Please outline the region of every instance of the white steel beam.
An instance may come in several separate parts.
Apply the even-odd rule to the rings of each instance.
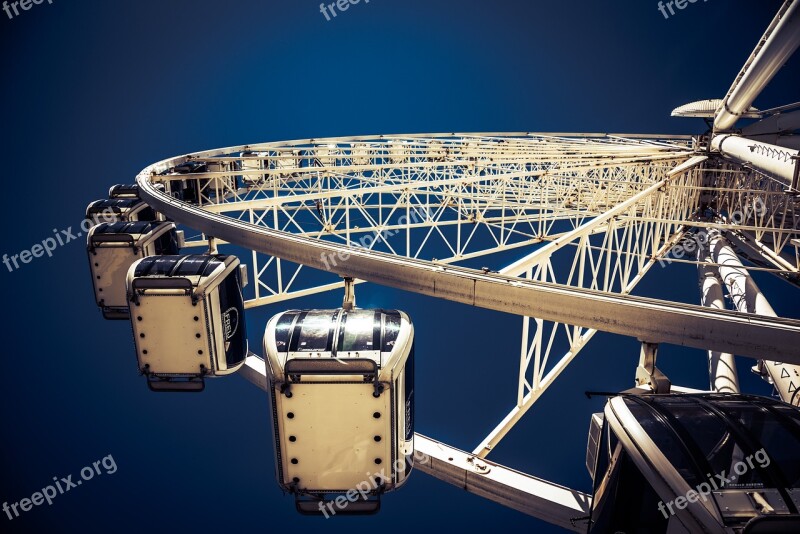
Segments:
[[[726,310],[723,291],[717,267],[709,264],[712,260],[707,246],[699,246],[698,251],[698,273],[701,292],[701,304],[706,307],[721,310]],[[739,393],[739,383],[734,354],[708,350],[710,386],[711,391],[722,393]]]
[[[710,311],[698,306],[637,297],[609,294],[605,292],[526,280],[457,267],[443,267],[428,262],[346,247],[269,229],[208,212],[168,196],[154,187],[148,174],[138,176],[141,197],[158,211],[208,235],[220,238],[243,247],[317,269],[326,270],[325,259],[346,254],[348,259],[328,268],[336,274],[484,308],[556,321],[644,339],[656,343],[668,343],[710,350],[718,350],[758,358],[770,354],[785,361],[800,364],[800,350],[796,341],[800,335],[800,321],[774,318],[758,318],[733,312]]]
[[[677,166],[667,174],[668,178],[655,183],[632,197],[575,229],[562,235],[523,258],[500,270],[501,274],[512,276],[519,276],[534,266],[550,258],[556,251],[580,238],[594,233],[601,229],[607,230],[606,226],[608,221],[623,214],[632,207],[661,189],[674,177],[690,170],[701,164],[709,158],[705,156],[696,156]]]
[[[742,135],[746,137],[786,134],[793,132],[800,129],[800,110],[787,113],[778,113],[762,120],[744,127],[741,131]]]
[[[536,333],[531,347],[528,346],[528,332],[530,321],[529,317],[523,317],[523,334],[517,404],[474,450],[474,454],[482,458],[487,457],[540,398],[566,368],[588,344],[598,331],[594,329],[583,330],[579,329],[572,330],[569,325],[564,325],[565,329],[573,334],[567,338],[571,347],[545,375],[545,364],[550,355],[550,349],[552,345],[552,338],[559,326],[555,324],[551,332],[550,341],[544,346],[542,334],[544,323],[541,319],[535,319]],[[621,290],[621,294],[629,294],[655,263],[651,257],[641,268],[640,272]],[[654,257],[660,257],[676,243],[684,234],[680,230]],[[529,384],[526,378],[526,373],[531,363],[532,352],[536,352],[533,364],[533,381]],[[545,268],[539,272],[545,273]]]
[[[480,459],[475,456],[417,433],[414,437],[416,469],[454,486],[494,502],[574,532],[585,532],[587,519],[591,506],[591,496],[508,468],[495,463]],[[269,388],[266,373],[266,362],[252,353],[239,372],[246,379],[267,393]]]
[[[792,187],[800,160],[798,160],[799,151],[769,144],[735,135],[722,134],[714,136],[712,140],[711,149],[740,164],[751,166],[757,170],[770,176],[780,179],[787,188]]]
[[[591,505],[591,496],[505,467],[436,441],[419,434],[415,434],[415,449],[418,453],[415,459],[415,468],[447,483],[489,500],[573,532],[586,532]]]
[[[719,272],[727,288],[734,305],[742,312],[764,316],[776,317],[777,315],[728,242],[716,232],[709,236],[709,243],[710,253],[714,261],[719,264]],[[775,387],[782,400],[796,406],[800,406],[800,365],[794,365],[784,362],[778,357],[766,355],[759,364],[769,376],[769,380]]]
[[[774,76],[792,55],[800,44],[800,0],[786,0],[759,42],[732,85],[715,116],[714,131],[726,131],[732,128]]]

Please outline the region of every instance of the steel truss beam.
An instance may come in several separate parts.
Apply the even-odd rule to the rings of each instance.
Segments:
[[[777,226],[775,218],[795,220],[784,193],[774,182],[750,171],[701,156],[693,157],[679,146],[643,141],[622,146],[596,140],[464,138],[459,143],[433,139],[407,139],[339,144],[317,143],[306,149],[306,158],[314,164],[304,168],[300,150],[272,149],[261,154],[263,181],[255,186],[211,195],[202,212],[172,201],[156,206],[192,227],[252,250],[254,296],[246,305],[252,307],[343,287],[339,280],[303,287],[300,275],[304,266],[524,316],[516,405],[473,452],[482,458],[488,455],[600,330],[630,335],[652,343],[665,342],[760,357],[772,351],[771,357],[800,358],[791,336],[798,324],[756,324],[735,314],[681,304],[628,297],[643,276],[685,236],[688,229],[707,231],[714,222],[695,218],[713,197],[716,213],[725,213],[731,228],[748,228],[763,237],[768,228],[777,244],[796,235]],[[447,265],[535,244],[545,244],[492,276]],[[212,168],[234,169],[229,156],[202,156]],[[736,219],[733,207],[750,206],[757,200],[759,207]],[[221,173],[198,173],[218,188]],[[555,260],[570,265],[569,271],[554,268]],[[485,239],[474,239],[480,229]]]
[[[666,343],[800,363],[800,321],[750,315],[630,295],[652,266],[669,264],[669,251],[713,227],[740,233],[778,258],[796,241],[796,201],[788,198],[779,183],[741,166],[706,155],[694,155],[688,138],[542,135],[463,134],[442,136],[404,136],[313,140],[224,149],[168,160],[145,169],[137,178],[143,198],[161,212],[202,234],[189,243],[206,247],[210,235],[218,245],[229,243],[249,250],[252,287],[246,306],[255,307],[343,287],[342,276],[524,316],[514,408],[470,455],[418,436],[433,447],[459,460],[443,463],[431,473],[452,482],[469,476],[465,469],[490,453],[600,330],[635,337],[649,343]],[[548,495],[541,511],[535,498],[531,509],[542,519],[545,509],[560,511],[548,520],[564,526],[586,503],[576,505],[575,493],[533,478],[514,482]],[[195,180],[201,195],[193,206],[156,190],[154,183],[163,182],[171,193],[180,180]],[[187,161],[205,161],[209,171],[187,175],[170,174],[171,167]],[[527,254],[495,273],[492,255],[519,249]],[[491,266],[480,271],[463,266],[480,258]],[[242,372],[253,381],[261,380],[251,365]],[[789,270],[793,265],[772,261],[771,270]],[[327,272],[309,276],[307,266]]]
[[[649,340],[732,352],[757,357],[767,350],[788,359],[798,358],[790,338],[798,332],[796,322],[769,318],[757,324],[733,313],[712,313],[697,306],[638,298],[602,290],[602,284],[575,287],[530,280],[523,280],[413,259],[410,231],[405,234],[404,250],[380,252],[366,248],[353,248],[351,239],[342,245],[302,236],[303,225],[287,218],[285,224],[298,235],[231,219],[178,201],[156,190],[150,183],[159,170],[166,170],[171,162],[161,162],[139,175],[143,196],[159,210],[193,228],[251,250],[331,272],[469,304],[591,329],[598,329]],[[530,150],[534,165],[524,171],[492,165],[490,154],[508,149],[491,146],[481,148],[480,143],[492,144],[496,142],[477,139],[469,150],[452,142],[452,149],[466,151],[468,157],[487,159],[479,177],[470,168],[442,177],[410,177],[400,172],[400,186],[373,180],[378,193],[377,208],[356,207],[377,231],[386,220],[373,214],[393,209],[382,204],[386,186],[394,189],[389,205],[399,199],[406,200],[406,213],[412,200],[424,195],[448,198],[451,189],[473,195],[469,201],[441,202],[443,212],[453,211],[457,228],[477,224],[492,211],[503,217],[505,197],[510,193],[529,203],[535,198],[548,208],[521,212],[519,216],[506,215],[514,226],[521,217],[528,228],[526,238],[546,238],[556,227],[542,217],[570,209],[564,220],[576,227],[599,211],[605,211],[626,201],[659,181],[674,165],[686,160],[686,150],[647,144],[621,145],[618,141],[525,139],[521,150]],[[441,154],[442,147],[429,140],[393,153],[392,140],[374,146],[372,159],[428,160]],[[329,177],[326,183],[311,183],[319,190],[319,201],[343,196],[346,207],[350,198],[365,198],[365,187],[358,184],[356,193],[344,189]],[[454,246],[444,239],[454,259],[466,253],[472,231]],[[316,210],[308,209],[312,219],[317,210],[316,225],[331,221],[329,203]],[[503,249],[508,243],[494,228],[492,252]],[[587,209],[585,217],[569,208],[570,202],[582,207],[598,205],[600,210]],[[324,260],[342,256],[349,258],[333,266]],[[662,235],[657,242],[664,246],[671,236]],[[433,224],[428,235],[437,235],[441,231]],[[421,181],[431,187],[420,192]],[[628,268],[619,271],[629,280]],[[661,203],[670,197],[662,194]]]

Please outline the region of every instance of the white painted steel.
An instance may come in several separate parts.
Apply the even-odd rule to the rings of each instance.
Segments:
[[[414,437],[414,467],[440,480],[497,503],[574,532],[586,532],[586,521],[591,505],[591,496],[575,490],[515,471],[504,466],[488,461],[417,433]],[[248,357],[240,373],[248,380],[264,391],[269,392],[265,361],[255,355]]]
[[[726,309],[722,285],[719,276],[719,272],[710,255],[708,246],[698,248],[698,260],[703,263],[698,264],[698,273],[701,292],[701,304],[706,307],[721,310]],[[720,393],[740,393],[738,376],[734,354],[708,350],[710,386],[711,390]]]
[[[792,111],[794,112],[776,114],[757,122],[742,128],[741,134],[746,137],[772,134],[787,133],[800,129],[800,111]]]
[[[719,264],[719,272],[728,290],[730,296],[734,304],[740,311],[758,315],[776,317],[776,313],[725,238],[717,233],[711,234],[709,242],[710,252],[715,263]],[[800,366],[786,363],[775,357],[762,359],[761,364],[769,376],[770,381],[775,387],[782,400],[800,407]]]
[[[714,124],[714,131],[726,131],[731,129],[769,82],[792,55],[800,43],[800,0],[786,0],[776,16],[762,37],[748,60],[733,83],[715,117]]]
[[[667,257],[690,229],[735,228],[750,232],[776,258],[798,237],[794,227],[795,207],[780,184],[714,154],[697,154],[695,141],[684,137],[566,134],[498,134],[494,133],[379,136],[295,141],[225,148],[167,160],[148,167],[137,178],[143,197],[158,210],[202,234],[191,241],[204,248],[212,235],[216,244],[244,247],[252,256],[248,264],[256,292],[245,305],[250,308],[343,287],[340,277],[351,277],[466,304],[524,316],[514,407],[469,456],[477,460],[488,456],[589,343],[598,330],[623,334],[653,343],[669,343],[760,358],[766,355],[800,363],[800,321],[766,317],[630,295],[650,269],[666,267],[672,261],[697,261]],[[241,175],[241,186],[231,180],[222,195],[218,180],[191,205],[170,196],[169,168],[190,161],[229,161],[241,159],[241,170],[191,174],[190,181]],[[251,358],[242,373],[258,383],[263,364]],[[312,283],[302,280],[305,268],[321,269],[329,277]],[[494,254],[514,252],[522,259],[495,267]],[[702,207],[728,215],[720,221],[697,218]],[[479,258],[489,267],[479,270],[465,267]],[[747,216],[730,216],[743,208]],[[168,186],[163,194],[155,184]]]
[[[742,164],[750,166],[763,173],[781,180],[786,187],[790,186],[795,175],[799,152],[795,150],[789,149],[734,135],[724,135],[716,135],[712,140],[711,148],[727,158]]]
[[[788,359],[800,359],[790,338],[800,331],[800,324],[790,321],[765,320],[759,324],[730,312],[712,314],[697,306],[620,295],[619,291],[630,285],[626,283],[613,290],[602,290],[604,280],[596,280],[585,287],[524,280],[395,255],[342,245],[256,225],[185,204],[163,193],[152,185],[153,173],[183,159],[179,158],[148,167],[138,178],[144,196],[156,209],[195,229],[246,248],[299,264],[329,270],[334,273],[468,304],[566,324],[629,335],[657,342],[672,343],[706,349],[713,348],[757,357],[767,350]],[[614,145],[606,142],[589,147],[586,164],[569,158],[564,165],[572,172],[592,174],[617,165],[623,176],[633,177],[658,170],[664,177],[677,163],[664,167],[669,158],[679,157],[677,165],[687,158],[678,146],[670,150],[643,140],[622,146],[622,156],[614,156]],[[674,195],[667,194],[651,187],[649,198],[640,198],[647,209],[673,209],[658,216],[672,222],[669,227],[648,226],[650,236],[674,237],[680,223],[694,209],[680,189],[691,185],[687,181],[691,171],[670,178],[678,187]],[[532,180],[551,190],[548,195],[566,196],[552,180],[550,171],[517,172],[512,170],[489,179],[496,183],[518,180],[522,186]],[[616,259],[597,275],[618,283],[623,280],[616,276],[630,276],[633,265],[618,264],[620,256],[629,261],[636,257],[614,249]],[[569,147],[575,150],[590,140],[549,141],[541,138],[536,149],[552,158]],[[615,206],[644,191],[639,181],[618,181]],[[450,184],[461,188],[481,182],[476,176],[447,176],[429,181],[437,188]],[[279,200],[284,203],[330,198],[344,193],[324,189]],[[583,220],[589,216],[602,215],[604,209],[579,213],[564,207],[563,199],[560,218]],[[638,260],[637,271],[664,251],[660,245]],[[610,198],[611,191],[604,186],[585,200],[589,204],[597,203],[597,197]],[[521,146],[506,156],[511,160],[525,160],[527,138]],[[380,193],[403,188],[408,179],[401,179],[401,183],[387,186],[368,184]],[[522,214],[529,224],[542,216],[542,209]],[[376,194],[365,187],[360,190],[345,190],[345,196]],[[332,265],[324,259],[346,255],[347,261]],[[643,205],[633,205],[628,216],[636,218],[640,213]],[[453,259],[465,258],[464,244],[452,248],[458,252]],[[241,210],[241,200],[232,201],[229,210]],[[193,156],[209,159],[220,151],[213,151]],[[630,221],[620,227],[622,232],[635,230]],[[558,207],[546,203],[547,211],[559,212]],[[258,201],[259,206],[279,201],[267,199]],[[428,222],[422,226],[435,232],[436,225]],[[609,154],[593,163],[597,152]],[[615,248],[628,246],[614,240]],[[427,187],[426,183],[415,182],[415,187]],[[542,230],[546,232],[553,225],[550,221]],[[648,155],[630,156],[641,150]],[[507,245],[490,250],[506,250]],[[456,143],[452,149],[464,150]],[[502,193],[493,185],[494,194]],[[382,228],[377,220],[374,228]]]

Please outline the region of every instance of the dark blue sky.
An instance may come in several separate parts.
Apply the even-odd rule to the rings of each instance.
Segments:
[[[0,11],[0,170],[7,198],[0,217],[3,226],[2,253],[14,254],[81,220],[86,204],[155,160],[203,149],[272,140],[380,133],[475,131],[520,131],[698,133],[703,123],[669,118],[670,109],[694,99],[722,97],[780,4],[778,0],[712,0],[692,4],[666,21],[653,0],[579,1],[371,0],[327,22],[316,1],[56,0],[33,7],[12,20]],[[404,489],[386,497],[382,514],[366,519],[317,520],[299,517],[275,484],[267,396],[238,377],[214,381],[200,396],[152,395],[137,375],[129,324],[104,322],[93,304],[83,244],[73,242],[11,274],[0,267],[3,346],[0,500],[15,502],[107,455],[113,455],[119,471],[98,477],[11,522],[0,514],[2,532],[67,530],[136,532],[211,531],[226,527],[252,533],[291,528],[343,531],[366,527],[395,533],[417,527],[467,529],[498,526],[552,532],[553,528],[416,473]],[[408,310],[417,325],[417,431],[470,450],[513,405],[520,319],[376,287],[359,287],[359,304]],[[521,470],[586,491],[590,482],[583,466],[589,414],[602,408],[602,400],[586,401],[584,390],[615,390],[630,387],[638,354],[637,341],[601,333],[495,453],[494,459]],[[655,269],[638,293],[694,302],[698,299],[694,268]],[[705,359],[701,352],[664,347],[660,365],[675,382],[703,388]],[[768,108],[798,100],[798,58],[793,59],[756,104]],[[758,277],[778,313],[798,317],[797,291],[776,280]],[[248,315],[252,344],[257,348],[266,319],[281,308],[273,306]],[[752,362],[742,360],[739,373],[748,392],[769,393],[769,389],[746,372]],[[307,298],[291,306],[337,306],[340,294]]]

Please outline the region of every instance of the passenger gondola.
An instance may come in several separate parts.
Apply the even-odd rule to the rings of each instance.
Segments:
[[[163,174],[170,182],[170,189],[180,199],[189,203],[204,204],[203,199],[220,198],[237,189],[236,174],[239,166],[238,162],[217,160],[207,162],[201,161],[189,161],[171,168]],[[207,173],[219,173],[212,177],[194,177],[190,175]]]
[[[147,257],[134,263],[128,272],[126,285],[139,369],[146,376],[150,389],[157,391],[199,391],[204,389],[204,378],[227,375],[236,372],[245,361],[248,351],[243,299],[241,289],[245,282],[243,267],[235,256],[213,255],[172,256]]]
[[[128,319],[129,310],[126,292],[126,279],[129,268],[136,260],[151,256],[177,254],[183,244],[183,233],[176,230],[174,223],[140,222],[130,222],[102,223],[92,228],[87,238],[87,247],[91,274],[96,302],[106,319]]]
[[[86,220],[95,225],[104,222],[123,222],[154,221],[158,220],[158,216],[156,212],[144,202],[137,198],[113,198],[109,199],[99,200],[90,203],[86,210]]]
[[[336,508],[339,513],[370,513],[379,510],[381,494],[399,487],[405,483],[413,467],[414,348],[412,323],[404,312],[392,310],[336,310],[286,311],[272,318],[265,329],[264,344],[273,410],[276,470],[279,486],[295,495],[297,508],[301,513],[314,514],[333,512],[333,497],[348,496],[346,509]],[[349,498],[357,492],[358,499]]]
[[[176,166],[163,173],[170,177],[170,190],[175,191],[178,198],[186,202],[193,203],[199,203],[202,195],[202,191],[209,179],[203,179],[180,176],[185,175],[208,172],[208,165],[202,162],[190,161]]]
[[[252,171],[263,170],[267,168],[266,161],[268,154],[267,152],[244,151],[240,153],[240,167],[242,171]],[[266,180],[266,174],[258,173],[248,172],[242,175],[242,183],[247,186],[253,186],[262,185]]]
[[[110,199],[139,199],[139,186],[136,184],[118,184],[111,187],[108,195]],[[163,184],[154,184],[153,187],[163,192],[165,189]]]
[[[595,414],[592,419],[586,465],[594,480],[590,532],[671,533],[720,532],[751,534],[770,532],[800,532],[800,410],[774,399],[738,394],[689,394],[683,395],[623,395],[611,399],[602,414]]]

